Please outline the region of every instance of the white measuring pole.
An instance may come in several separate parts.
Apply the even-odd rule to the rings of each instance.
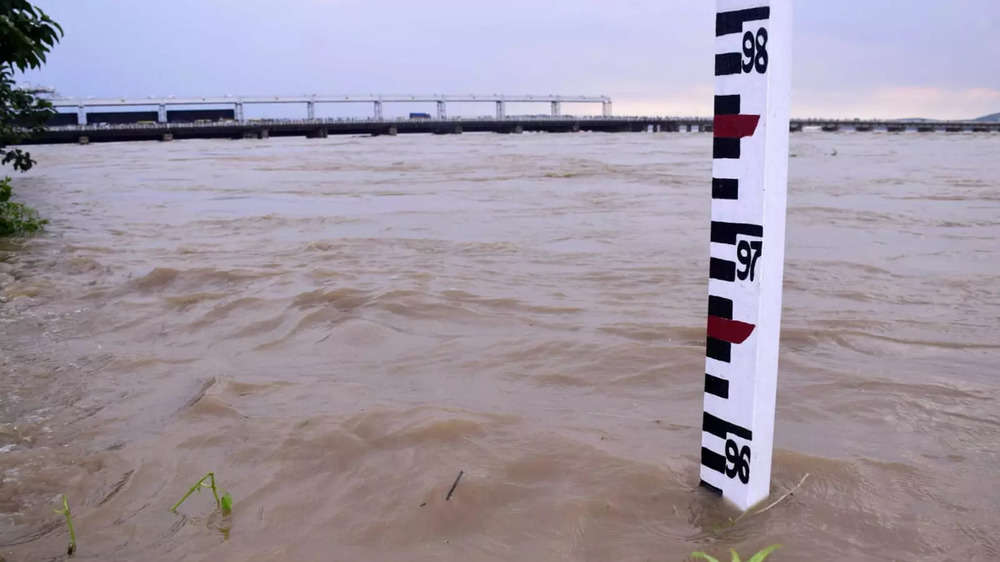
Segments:
[[[784,255],[788,151],[792,0],[717,0],[716,26],[714,122],[709,291],[703,425],[700,475],[702,484],[745,510],[768,496],[770,487]]]

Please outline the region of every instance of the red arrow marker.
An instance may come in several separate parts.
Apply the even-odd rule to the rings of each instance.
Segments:
[[[713,338],[731,343],[739,344],[742,343],[750,336],[754,329],[755,325],[723,318],[717,316],[709,315],[708,319],[707,336]]]
[[[757,127],[760,117],[759,115],[715,115],[713,125],[714,136],[718,138],[741,138],[753,135]]]

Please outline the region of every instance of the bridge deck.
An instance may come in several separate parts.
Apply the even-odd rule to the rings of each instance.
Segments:
[[[322,137],[340,134],[367,135],[389,135],[415,133],[453,134],[464,132],[494,132],[498,133],[595,131],[600,132],[627,132],[712,131],[713,120],[704,118],[634,117],[562,117],[509,117],[501,119],[474,118],[377,120],[371,119],[331,119],[220,121],[200,123],[143,123],[114,125],[101,123],[50,127],[38,136],[23,144],[35,144],[200,138],[259,138],[271,136],[293,136]],[[966,122],[916,122],[836,120],[792,120],[791,129],[796,132],[806,127],[816,127],[826,131],[848,130],[901,132],[905,131],[1000,132],[1000,123]]]

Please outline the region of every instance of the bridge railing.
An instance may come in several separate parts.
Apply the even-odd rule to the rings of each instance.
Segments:
[[[564,115],[557,116],[545,115],[525,115],[523,116],[507,116],[501,119],[489,116],[475,117],[458,117],[413,119],[404,117],[376,119],[370,118],[351,118],[347,117],[306,119],[251,119],[242,121],[228,120],[197,122],[146,122],[117,124],[96,122],[96,123],[50,126],[46,129],[54,131],[85,131],[115,129],[143,129],[156,130],[184,128],[215,128],[228,126],[237,127],[260,126],[315,126],[327,124],[365,124],[380,123],[389,124],[412,123],[416,124],[497,122],[502,121],[518,122],[525,121],[603,121],[626,122],[645,122],[671,120],[680,120],[684,122],[711,122],[704,118],[675,118],[648,116],[635,116],[609,117],[589,115],[582,116]]]
[[[238,129],[276,127],[316,127],[354,124],[363,125],[383,124],[388,125],[413,124],[461,124],[509,122],[513,123],[536,122],[583,122],[646,123],[652,125],[712,125],[713,119],[704,117],[641,116],[618,116],[610,117],[591,115],[521,115],[498,118],[490,116],[470,117],[436,117],[415,119],[400,117],[377,119],[369,117],[347,117],[303,119],[264,119],[207,121],[201,122],[147,122],[115,124],[98,122],[81,125],[75,124],[46,127],[50,131],[70,131],[133,130],[168,131],[174,129],[189,129],[230,127]],[[833,126],[847,129],[860,126],[878,129],[895,128],[934,130],[965,129],[1000,131],[1000,123],[994,122],[960,121],[931,121],[925,122],[880,120],[804,118],[790,120],[793,127],[816,127]]]

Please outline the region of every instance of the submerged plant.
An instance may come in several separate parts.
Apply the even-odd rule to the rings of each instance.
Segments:
[[[10,177],[0,179],[0,236],[7,236],[12,235],[19,236],[36,232],[42,230],[47,221],[40,218],[35,210],[21,203],[10,201],[12,193],[10,183]]]
[[[753,555],[747,562],[762,562],[775,550],[782,546],[779,544],[773,544],[761,550]],[[703,552],[698,551],[691,554],[691,558],[700,558],[708,561],[709,562],[720,562],[715,558]],[[730,551],[732,557],[730,562],[742,562],[737,552],[731,548]]]
[[[233,500],[231,495],[229,492],[225,492],[221,498],[220,503],[220,508],[223,515],[227,515],[231,513]]]
[[[65,516],[66,522],[68,528],[70,540],[67,550],[67,555],[71,556],[75,553],[76,547],[76,542],[75,533],[71,516],[71,513],[66,496],[63,494],[62,499],[63,509],[55,509],[55,513],[60,514]]]
[[[185,495],[175,504],[169,510],[175,512],[180,505],[190,496],[195,492],[199,492],[203,488],[210,488],[216,503],[217,508],[221,511],[224,516],[231,514],[233,501],[231,496],[226,490],[220,498],[216,485],[214,472],[209,472],[191,487]]]

